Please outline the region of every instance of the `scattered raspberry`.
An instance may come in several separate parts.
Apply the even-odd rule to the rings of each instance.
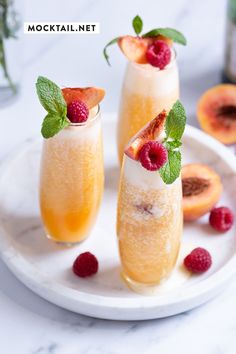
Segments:
[[[79,100],[73,100],[67,107],[67,116],[72,123],[81,123],[87,121],[89,115],[89,111],[87,106],[83,101]]]
[[[229,208],[225,207],[217,207],[212,210],[210,214],[209,221],[210,225],[216,230],[220,232],[225,232],[229,230],[232,226],[234,222],[234,216],[232,212]]]
[[[139,159],[141,163],[144,168],[150,171],[154,171],[158,170],[166,163],[167,159],[167,151],[164,146],[156,141],[150,141],[146,143],[145,143],[141,149],[139,156]]]
[[[80,254],[76,259],[73,264],[73,271],[77,276],[82,277],[87,277],[97,273],[98,269],[98,263],[97,259],[94,255],[89,252],[85,252],[85,253]]]
[[[160,68],[161,70],[165,68],[166,65],[170,63],[171,57],[171,52],[170,48],[167,44],[167,43],[161,40],[156,40],[153,44],[149,46],[147,50],[146,55],[147,60],[152,66]]]
[[[185,267],[190,271],[193,273],[202,273],[206,271],[211,267],[212,263],[212,259],[210,254],[206,249],[199,247],[193,250],[189,255],[185,257],[184,262]]]

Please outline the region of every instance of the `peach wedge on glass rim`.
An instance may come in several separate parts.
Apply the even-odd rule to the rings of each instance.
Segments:
[[[65,87],[67,88],[62,88],[62,94],[68,106],[72,101],[79,100],[83,101],[87,106],[90,109],[96,106],[101,102],[105,95],[105,90],[101,88],[94,87],[78,88],[71,88]]]

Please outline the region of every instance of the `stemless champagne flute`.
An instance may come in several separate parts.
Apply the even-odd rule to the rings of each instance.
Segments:
[[[40,202],[41,216],[47,234],[49,238],[55,241],[68,244],[78,243],[86,238],[94,225],[98,212],[103,192],[104,176],[101,122],[100,108],[97,106],[90,110],[89,119],[85,122],[76,124],[72,123],[50,139],[44,139],[41,163],[40,194]]]
[[[104,177],[101,120],[99,104],[106,92],[102,89],[94,87],[76,88],[70,88],[66,87],[62,89],[53,82],[45,77],[39,76],[36,85],[37,93],[41,104],[47,112],[42,125],[41,133],[44,138],[41,162],[40,187],[40,208],[42,221],[48,238],[60,243],[73,244],[84,240],[89,234],[95,222],[103,193]]]
[[[123,83],[118,120],[118,132],[117,136],[118,144],[118,155],[120,163],[122,163],[123,153],[127,143],[140,129],[164,109],[168,112],[174,103],[179,97],[179,82],[178,69],[176,59],[176,53],[173,46],[174,42],[179,44],[186,45],[187,43],[186,39],[182,33],[172,28],[167,27],[163,28],[158,27],[151,30],[146,33],[142,33],[143,26],[143,22],[140,16],[136,15],[132,20],[132,24],[135,34],[118,37],[108,42],[103,51],[106,61],[110,64],[107,48],[111,45],[117,43],[121,50],[128,60],[127,66]]]
[[[162,70],[158,68],[154,67],[149,64],[139,64],[129,61],[126,69],[121,97],[118,121],[118,132],[117,136],[118,146],[118,154],[120,163],[122,162],[123,154],[125,147],[131,138],[133,136],[149,121],[164,109],[168,112],[179,96],[179,77],[175,51],[172,48],[172,55],[170,63]]]
[[[179,169],[175,176],[172,180],[166,180],[169,176],[162,176],[158,166],[151,170],[150,165],[158,163],[158,159],[162,160],[161,153],[166,154],[166,149],[162,143],[166,137],[164,134],[164,123],[166,118],[166,112],[164,112],[148,123],[129,143],[125,150],[121,172],[118,200],[117,219],[117,232],[122,270],[122,276],[131,289],[138,292],[144,293],[152,293],[157,285],[169,277],[176,263],[181,243],[183,223],[182,202],[182,187],[180,175],[180,166],[169,166]],[[141,161],[141,152],[143,147],[149,149],[145,154],[145,160]],[[168,163],[170,157],[161,164]],[[177,155],[181,153],[176,151]]]

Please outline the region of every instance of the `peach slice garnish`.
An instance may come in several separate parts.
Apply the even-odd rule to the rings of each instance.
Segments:
[[[105,95],[105,90],[101,88],[93,87],[88,87],[84,88],[63,88],[62,91],[63,96],[68,106],[72,101],[76,100],[80,100],[84,102],[88,107],[90,109],[94,107],[100,103],[104,97]]]
[[[131,159],[138,160],[139,158],[139,153],[143,145],[147,142],[151,140],[155,140],[160,134],[163,130],[165,121],[167,116],[167,113],[164,109],[159,115],[152,120],[139,131],[131,140],[128,144],[125,150],[125,154],[131,158]]]
[[[147,64],[148,62],[146,57],[146,53],[149,46],[155,42],[153,41],[160,40],[161,40],[171,47],[173,46],[173,41],[170,39],[162,35],[159,35],[155,37],[149,37],[145,38],[130,36],[126,36],[120,37],[118,41],[118,44],[120,48],[126,57],[131,61],[141,64]]]
[[[148,63],[146,58],[146,54],[148,46],[153,43],[153,39],[151,38],[144,38],[129,36],[124,36],[119,38],[118,43],[118,44],[120,48],[124,54],[129,60],[140,64],[144,64]]]

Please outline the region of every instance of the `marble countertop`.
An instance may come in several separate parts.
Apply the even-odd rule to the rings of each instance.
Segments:
[[[204,90],[220,81],[223,58],[225,11],[226,2],[222,0],[189,1],[185,0],[108,1],[102,0],[34,0],[25,0],[24,21],[101,21],[101,34],[92,36],[44,35],[24,36],[24,78],[21,97],[15,103],[0,110],[0,157],[4,158],[12,149],[26,139],[39,135],[42,115],[42,110],[38,103],[34,90],[35,79],[40,74],[47,76],[61,84],[82,85],[94,84],[106,88],[107,95],[102,107],[103,111],[115,111],[117,108],[125,61],[115,48],[111,48],[112,68],[108,67],[102,57],[101,50],[107,41],[119,34],[130,32],[130,19],[138,13],[143,17],[147,30],[155,25],[176,27],[185,33],[189,43],[187,48],[177,48],[181,80],[181,97],[186,107],[190,124],[197,125],[195,113],[197,99]],[[236,278],[234,278],[224,292],[212,301],[192,311],[166,319],[138,322],[117,322],[93,319],[71,313],[51,304],[40,298],[25,287],[11,274],[2,261],[0,261],[0,333],[1,353],[8,354],[79,354],[161,353],[170,354],[174,353],[209,354],[234,354],[236,349],[235,337],[236,333]]]

